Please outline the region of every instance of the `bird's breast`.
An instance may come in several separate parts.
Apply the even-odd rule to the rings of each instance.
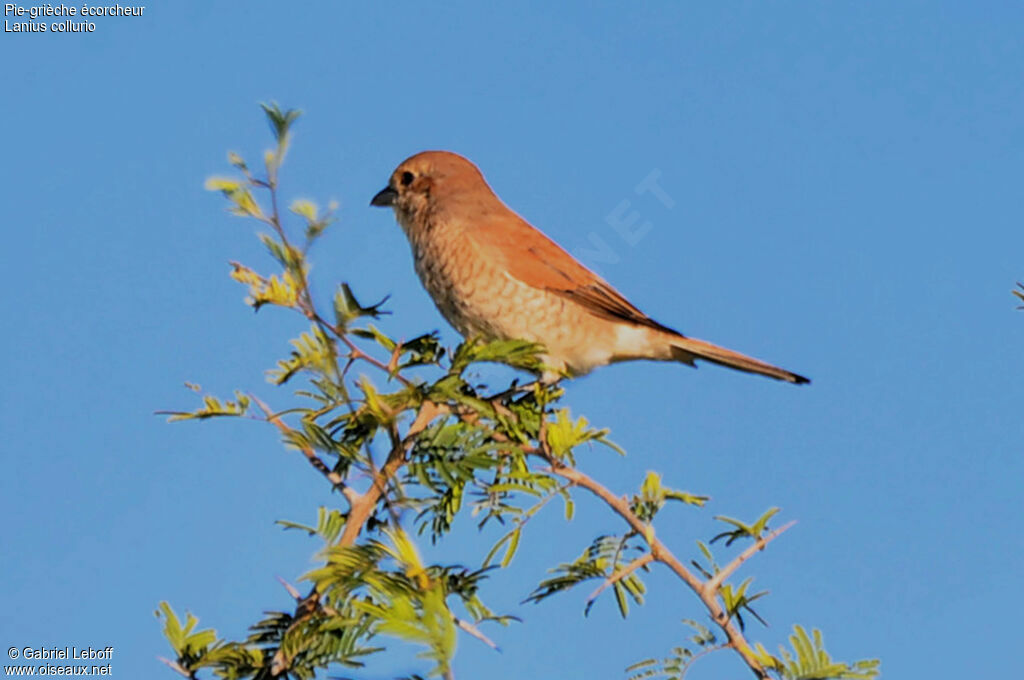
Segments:
[[[423,229],[407,223],[402,225],[412,247],[415,269],[424,287],[448,322],[465,337],[480,336],[486,339],[519,339],[542,343],[547,347],[551,364],[560,370],[566,367],[579,374],[613,360],[615,327],[606,320],[596,317],[557,293],[531,286],[512,276],[501,263],[490,257],[458,225],[436,222]]]
[[[503,308],[502,299],[511,292],[511,282],[498,271],[494,264],[479,256],[472,244],[461,230],[443,223],[430,223],[423,229],[405,229],[412,247],[415,269],[424,287],[446,320],[464,336],[479,335],[490,338],[503,336],[501,318],[508,310]]]

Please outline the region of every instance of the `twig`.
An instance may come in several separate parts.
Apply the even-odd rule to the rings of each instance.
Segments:
[[[161,656],[155,657],[170,668],[184,677],[193,680],[197,677],[195,674],[187,670],[176,662]]]
[[[297,601],[301,601],[303,599],[302,596],[296,588],[288,582],[281,576],[276,576],[277,579],[291,596]]]
[[[393,372],[387,364],[368,354],[354,343],[348,336],[326,320],[315,311],[302,310],[306,316],[336,337],[349,349],[349,358],[356,360],[362,360],[387,373],[389,377],[396,379],[407,387],[411,387],[415,384],[399,373]]]
[[[795,525],[797,521],[792,521],[778,529],[761,537],[741,553],[704,584],[703,589],[705,594],[714,595],[728,577],[734,573],[738,568],[758,551],[763,550],[765,546],[790,528]]]
[[[312,448],[305,446],[298,448],[314,468],[318,471],[336,488],[344,495],[351,505],[358,499],[359,495],[355,490],[345,484],[344,480],[340,474],[328,468],[324,462],[318,457]],[[254,395],[250,394],[250,398],[255,402],[264,413],[268,422],[274,425],[285,434],[295,431],[281,419],[279,415],[272,411],[267,404]]]
[[[569,467],[546,452],[540,452],[549,462],[552,472],[586,489],[603,501],[648,542],[652,559],[666,565],[698,596],[716,624],[721,628],[728,640],[728,645],[738,653],[757,678],[765,680],[770,677],[741,632],[719,602],[716,591],[712,593],[705,592],[704,583],[684,566],[682,562],[656,537],[653,526],[642,521],[632,510],[627,500],[617,496],[599,482],[576,468]]]
[[[759,680],[768,680],[770,676],[755,654],[745,637],[726,612],[718,598],[718,588],[705,591],[705,583],[683,565],[665,544],[656,538],[653,525],[646,523],[635,514],[626,498],[617,496],[602,484],[577,468],[571,467],[554,457],[546,440],[545,420],[543,416],[536,449],[527,444],[520,444],[520,448],[528,455],[537,455],[545,459],[549,465],[548,471],[565,478],[570,484],[583,487],[602,500],[615,512],[623,518],[636,533],[644,537],[650,549],[648,562],[656,561],[665,565],[679,577],[699,598],[716,624],[721,628],[728,641],[725,646],[735,650]],[[731,575],[750,555],[742,556],[743,560],[738,558],[727,566]],[[459,418],[467,422],[477,421],[475,414],[458,413]],[[500,433],[496,432],[492,434],[493,441],[509,441]],[[791,525],[787,525],[765,539],[771,540]],[[756,543],[751,555],[759,549]]]
[[[354,499],[338,545],[347,546],[352,545],[381,497],[386,492],[388,480],[405,464],[408,451],[412,446],[417,435],[421,432],[439,415],[447,413],[447,409],[429,401],[424,401],[406,432],[406,436],[393,446],[385,463],[373,476],[370,487]]]
[[[514,397],[516,394],[532,392],[537,384],[538,385],[540,381],[535,380],[531,382],[520,385],[513,386],[501,392],[496,393],[486,398],[486,400],[492,403],[499,402],[509,397]]]
[[[346,486],[351,495],[350,500],[350,508],[338,546],[348,547],[353,546],[381,497],[387,490],[388,481],[405,464],[407,453],[414,443],[417,435],[430,425],[437,416],[449,413],[447,407],[425,400],[421,405],[415,418],[407,430],[405,436],[393,446],[383,467],[375,471],[370,485],[362,495]],[[323,608],[320,602],[320,594],[314,586],[307,597],[299,601],[289,630],[293,629],[316,611]],[[285,657],[283,649],[279,647],[275,653],[271,663],[271,673],[274,678],[288,668],[289,662]]]
[[[453,613],[452,618],[458,627],[487,645],[496,651],[501,652],[500,648],[474,625],[457,617]]]
[[[728,648],[729,644],[720,644],[705,648],[705,649],[693,655],[687,660],[678,677],[678,680],[683,680],[687,673],[692,667],[695,661],[716,651]]]
[[[630,575],[637,570],[654,561],[654,553],[648,552],[635,559],[627,565],[607,578],[603,583],[588,596],[585,606],[589,609],[590,606],[604,590]]]

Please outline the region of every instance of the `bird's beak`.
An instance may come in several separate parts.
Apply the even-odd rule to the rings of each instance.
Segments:
[[[388,186],[376,194],[372,199],[370,203],[371,206],[384,207],[388,207],[393,205],[398,195],[394,189]]]

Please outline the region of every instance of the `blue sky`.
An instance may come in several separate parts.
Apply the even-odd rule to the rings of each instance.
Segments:
[[[255,160],[270,142],[258,101],[273,100],[305,110],[285,172],[283,196],[340,200],[341,220],[313,254],[318,295],[346,279],[365,300],[392,295],[384,330],[403,338],[434,328],[455,339],[416,281],[405,240],[389,213],[366,205],[401,159],[424,148],[453,149],[474,159],[506,202],[573,252],[603,252],[587,261],[656,320],[813,377],[804,389],[715,368],[636,363],[612,367],[569,385],[568,402],[630,451],[625,460],[598,449],[580,458],[588,470],[624,494],[655,468],[673,485],[715,497],[709,511],[665,513],[658,534],[684,555],[713,532],[712,513],[751,518],[774,504],[799,525],[740,572],[773,593],[758,610],[772,625],[751,633],[774,649],[794,623],[820,627],[837,658],[881,657],[886,677],[996,677],[1010,672],[1017,633],[1004,619],[1024,605],[1018,582],[1024,542],[1014,523],[1022,514],[1024,315],[1008,292],[1024,275],[1023,9],[1018,3],[669,3],[387,4],[178,2],[147,6],[144,18],[98,19],[93,34],[3,34],[2,272],[1,511],[0,644],[112,646],[117,677],[174,677],[154,660],[167,650],[151,611],[164,598],[234,638],[265,609],[290,606],[275,576],[294,580],[310,567],[314,542],[273,526],[275,519],[310,520],[319,504],[335,503],[318,477],[264,426],[239,422],[168,425],[152,411],[193,405],[183,380],[222,394],[241,387],[280,405],[289,399],[262,380],[301,325],[281,312],[251,313],[227,273],[230,259],[269,269],[251,223],[224,215],[221,198],[201,190],[205,176],[225,172],[228,148]],[[565,526],[557,509],[537,521],[513,567],[493,577],[492,604],[524,618],[526,624],[491,632],[506,651],[499,656],[471,639],[462,640],[455,668],[459,678],[615,678],[635,660],[664,654],[686,634],[678,619],[701,615],[695,599],[660,571],[650,577],[651,602],[623,624],[609,599],[582,618],[586,588],[538,606],[518,604],[549,566],[575,557],[595,534],[621,528],[602,506],[581,500],[578,519]],[[650,227],[636,243],[625,242],[607,220],[625,201]],[[488,540],[466,522],[450,545],[452,559],[476,560]],[[363,677],[381,678],[418,669],[397,643]],[[724,656],[694,668],[697,680],[737,670]],[[634,188],[655,170],[672,206]]]

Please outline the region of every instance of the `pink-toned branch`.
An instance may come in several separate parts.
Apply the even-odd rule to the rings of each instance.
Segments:
[[[552,472],[587,490],[603,501],[635,531],[644,538],[650,549],[651,560],[664,564],[672,571],[697,595],[713,620],[725,634],[728,647],[736,651],[757,678],[764,680],[770,677],[767,671],[738,627],[725,610],[719,600],[719,587],[708,589],[705,583],[686,567],[656,535],[653,526],[644,522],[633,512],[627,499],[617,496],[602,484],[577,468],[569,467],[545,453]],[[741,565],[749,555],[742,560],[738,558],[729,565],[731,573]],[[784,530],[787,526],[762,539],[767,543]],[[751,555],[759,549],[756,544],[750,551]]]
[[[627,577],[634,572],[648,564],[654,560],[654,553],[648,552],[636,558],[627,565],[614,573],[604,580],[601,585],[590,594],[587,599],[588,607],[604,590]]]

